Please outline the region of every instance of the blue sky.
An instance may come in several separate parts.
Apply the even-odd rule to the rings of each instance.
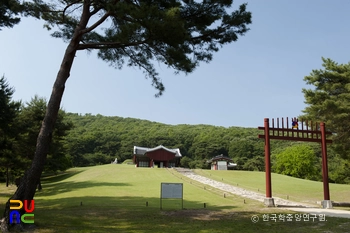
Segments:
[[[350,1],[340,0],[335,1],[323,0],[263,0],[234,1],[234,10],[243,2],[248,2],[248,10],[252,12],[253,22],[250,26],[251,30],[236,42],[225,46],[215,55],[211,64],[202,64],[191,75],[177,75],[162,65],[156,65],[166,89],[161,98],[154,98],[156,91],[151,85],[151,81],[145,79],[141,70],[125,67],[121,70],[116,70],[97,58],[96,53],[78,52],[66,88],[61,106],[65,111],[84,114],[86,113],[137,118],[169,124],[206,124],[228,127],[232,126],[253,127],[263,126],[263,118],[291,117],[300,115],[305,107],[302,88],[308,87],[302,79],[314,69],[320,69],[322,64],[321,57],[331,58],[339,63],[348,63],[350,51]],[[53,38],[42,26],[43,22],[32,19],[23,19],[20,24],[11,29],[3,28],[0,32],[0,75],[4,74],[8,81],[15,89],[14,99],[26,102],[36,95],[49,98],[66,46],[62,40]]]

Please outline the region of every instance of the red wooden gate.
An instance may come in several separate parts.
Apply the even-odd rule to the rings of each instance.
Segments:
[[[274,119],[272,119],[272,127],[270,127],[268,118],[264,118],[264,127],[258,127],[259,130],[264,130],[264,134],[260,135],[259,133],[258,137],[265,139],[265,168],[266,190],[266,199],[272,199],[271,178],[270,146],[270,139],[285,140],[297,141],[316,142],[320,142],[322,151],[322,168],[323,182],[324,200],[331,202],[330,200],[328,177],[327,150],[326,143],[332,143],[332,140],[326,139],[326,135],[330,135],[333,133],[325,131],[325,123],[321,122],[318,126],[318,123],[313,124],[312,122],[304,121],[306,122],[301,121],[301,130],[297,119],[293,123],[293,127],[289,128],[288,116],[286,119],[286,125],[283,118],[281,118],[281,122],[277,117],[276,127]]]

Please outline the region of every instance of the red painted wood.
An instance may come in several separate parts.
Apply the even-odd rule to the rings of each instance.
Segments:
[[[321,122],[323,123],[320,123],[321,136],[322,142],[321,141],[322,155],[322,168],[323,180],[324,196],[324,200],[330,200],[329,184],[328,177],[328,173],[327,156],[327,152],[325,128],[325,123]]]
[[[287,140],[296,141],[313,142],[317,142],[321,143],[321,139],[311,138],[292,137],[282,136],[271,136],[268,138],[278,140]],[[332,143],[332,140],[328,139],[326,139],[326,143]],[[265,138],[265,135],[258,135],[258,138]]]
[[[315,130],[305,130],[293,129],[289,129],[283,128],[285,129],[279,128],[274,128],[270,127],[269,130],[272,130],[282,132],[299,132],[306,133],[321,134],[321,131]],[[265,130],[265,127],[258,127],[259,130]],[[326,135],[330,135],[333,133],[331,132],[325,132]]]
[[[148,152],[147,151],[146,156],[155,161],[167,161],[171,160],[175,158],[175,153],[172,153],[168,151],[163,149],[159,149],[159,150]]]
[[[271,173],[270,150],[270,144],[269,125],[269,119],[267,118],[264,119],[265,137],[265,170],[266,188],[266,197],[268,198],[272,198],[271,178]]]
[[[275,128],[274,118],[272,121],[272,128],[269,127],[269,119],[267,118],[264,119],[264,127],[258,127],[259,130],[264,130],[264,135],[259,134],[258,138],[265,138],[265,162],[266,194],[266,198],[272,198],[271,177],[271,173],[270,166],[271,168],[270,157],[270,139],[283,140],[300,141],[317,142],[321,143],[322,155],[322,168],[323,180],[324,200],[330,200],[328,174],[327,154],[327,150],[326,143],[332,143],[332,140],[326,139],[326,135],[330,135],[333,133],[325,131],[325,124],[321,121],[319,129],[316,122],[313,128],[312,120],[310,123],[306,120],[306,131],[303,126],[304,122],[300,121],[302,125],[301,130],[297,129],[288,129],[288,117],[286,119],[287,128],[284,128],[284,120],[282,117],[282,128],[279,127],[279,118],[277,118],[277,128]],[[287,136],[284,136],[286,132]]]

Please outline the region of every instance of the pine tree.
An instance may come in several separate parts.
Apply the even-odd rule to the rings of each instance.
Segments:
[[[10,87],[4,76],[0,78],[0,169],[6,170],[6,187],[9,183],[9,171],[16,163],[18,161],[17,156],[14,152],[14,138],[16,137],[15,120],[19,111],[20,103],[12,100],[12,97],[14,93],[14,88]]]
[[[251,13],[246,11],[246,4],[240,5],[238,10],[228,12],[233,0],[205,0],[201,1],[175,0],[89,0],[77,1],[73,0],[61,1],[51,1],[33,0],[30,5],[31,14],[46,21],[46,29],[60,29],[52,34],[55,37],[64,39],[68,45],[61,63],[47,108],[46,114],[38,137],[36,150],[32,165],[24,177],[24,181],[18,188],[12,199],[23,200],[31,200],[34,196],[37,184],[43,170],[64,90],[65,84],[70,75],[70,71],[77,52],[81,50],[98,50],[98,57],[117,68],[121,68],[125,65],[140,68],[158,92],[155,96],[159,96],[164,92],[164,87],[158,74],[153,64],[157,62],[163,63],[177,72],[192,73],[200,62],[210,62],[214,52],[218,51],[221,46],[235,41],[249,30],[246,26],[251,23]],[[9,225],[8,214],[5,209],[4,222]],[[8,209],[9,201],[6,207]]]
[[[0,29],[1,31],[1,27],[12,27],[20,22],[20,18],[17,16],[24,10],[23,5],[20,4],[19,1],[15,0],[1,0],[0,9]]]
[[[349,132],[350,124],[350,63],[346,64],[339,64],[330,59],[322,58],[324,69],[317,70],[313,70],[310,75],[305,77],[304,79],[308,85],[313,85],[314,89],[304,89],[302,90],[304,94],[307,107],[302,111],[305,113],[301,118],[312,120],[320,122],[321,121],[326,123],[326,128],[334,133],[334,145],[338,152],[342,154],[345,157],[349,157],[350,149],[350,130]]]

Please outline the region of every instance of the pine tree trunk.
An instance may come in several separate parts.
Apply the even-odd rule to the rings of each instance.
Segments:
[[[37,186],[38,191],[41,191],[42,189],[41,181],[39,179],[39,182]]]
[[[33,199],[44,167],[50,144],[54,127],[59,110],[61,101],[64,91],[66,82],[70,75],[70,71],[73,63],[80,40],[83,34],[81,30],[86,28],[90,16],[88,7],[84,5],[84,11],[79,23],[76,28],[72,38],[66,50],[58,73],[55,81],[42,125],[37,139],[36,150],[31,166],[26,172],[21,182],[14,195],[10,198],[6,204],[3,218],[0,222],[0,230],[6,232],[7,232],[10,227],[9,216],[9,212],[10,200],[31,200]],[[24,213],[22,208],[20,211],[21,215]]]
[[[8,187],[9,183],[9,169],[7,165],[6,170],[6,187]]]

